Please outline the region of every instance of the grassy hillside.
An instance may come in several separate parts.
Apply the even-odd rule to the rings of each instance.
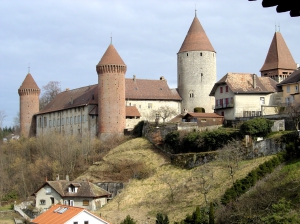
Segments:
[[[96,213],[114,224],[119,224],[128,214],[140,223],[155,223],[155,217],[158,212],[167,214],[171,223],[184,219],[187,213],[192,213],[198,205],[202,206],[206,204],[202,193],[204,188],[208,188],[207,201],[218,201],[228,187],[232,186],[232,180],[229,174],[229,170],[226,165],[221,161],[214,161],[203,166],[188,170],[180,169],[171,165],[169,158],[155,148],[145,138],[137,138],[129,141],[111,150],[102,160],[91,166],[87,172],[77,179],[88,180],[94,182],[126,182],[126,187],[121,193]],[[235,174],[233,179],[239,179],[247,175],[251,170],[271,157],[264,157],[253,160],[240,162],[239,168]]]

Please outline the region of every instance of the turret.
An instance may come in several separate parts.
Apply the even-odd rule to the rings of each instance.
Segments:
[[[294,60],[286,44],[282,35],[278,30],[274,35],[272,41],[270,45],[269,50],[264,63],[261,69],[260,68],[261,76],[264,77],[269,77],[273,79],[278,82],[280,82],[289,77],[292,72],[293,72],[297,69],[297,65]]]
[[[177,55],[178,92],[182,98],[182,112],[184,111],[193,112],[195,107],[203,107],[206,112],[213,112],[214,98],[209,96],[210,92],[216,81],[216,53],[196,15],[191,25],[183,43]]]
[[[36,123],[33,115],[39,111],[39,100],[40,90],[30,73],[28,73],[22,84],[18,90],[18,93],[20,97],[20,134],[26,137],[34,136],[36,128]]]
[[[105,139],[108,137],[112,137],[116,135],[123,135],[126,124],[125,91],[125,80],[126,66],[122,59],[112,44],[110,44],[96,67],[98,78],[98,132],[100,139]]]

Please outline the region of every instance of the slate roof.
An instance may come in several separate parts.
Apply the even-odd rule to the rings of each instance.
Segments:
[[[289,69],[294,70],[298,67],[294,60],[280,32],[275,32],[267,55],[264,63],[261,69],[260,68],[261,73],[263,71],[281,68],[282,69]]]
[[[253,88],[253,75],[255,74],[245,73],[228,73],[220,79],[214,86],[209,95],[213,97],[218,86],[224,85],[228,85],[228,86],[233,93],[238,94],[236,93],[245,94],[266,94],[275,92],[279,91],[278,87],[275,85],[279,84],[276,81],[269,77],[260,77],[256,76],[256,88]]]
[[[118,53],[115,48],[112,44],[110,44],[107,49],[106,51],[99,62],[98,65],[125,65],[124,61],[122,59]]]
[[[297,70],[295,71],[288,77],[284,80],[278,84],[277,85],[277,86],[281,86],[285,84],[287,84],[296,83],[300,81],[300,70]]]
[[[96,198],[103,197],[107,196],[107,197],[111,195],[112,194],[94,184],[88,181],[78,182],[63,180],[58,180],[56,181],[47,181],[36,191],[35,191],[33,195],[39,191],[42,188],[47,185],[48,185],[56,191],[62,198],[65,197],[79,197]],[[77,192],[68,192],[68,187],[71,185],[76,186],[80,186]]]
[[[71,219],[76,216],[83,212],[85,212],[99,220],[100,221],[96,223],[110,224],[106,221],[92,213],[83,208],[71,206],[56,204],[58,205],[54,205],[48,209],[48,210],[37,217],[31,221],[31,223],[36,224],[64,224]],[[66,209],[64,212],[60,213],[64,207]]]
[[[139,117],[141,116],[137,108],[135,107],[137,106],[126,106],[126,116],[135,117]]]
[[[186,36],[184,41],[178,53],[189,51],[208,51],[215,52],[215,51],[200,22],[197,17],[198,16],[195,16]]]
[[[28,73],[25,78],[22,84],[19,89],[19,90],[24,89],[38,89],[40,90],[35,81],[30,73]]]
[[[170,100],[181,101],[181,98],[176,90],[177,89],[170,89],[166,81],[164,80],[155,80],[135,79],[131,79],[127,78],[129,79],[125,79],[125,96],[126,100]],[[67,90],[60,93],[45,107],[39,112],[36,114],[42,114],[50,112],[58,111],[81,106],[88,105],[98,105],[98,86],[96,83],[95,85],[87,86],[71,90]],[[98,110],[99,109],[95,108],[88,112],[91,114],[98,114]]]

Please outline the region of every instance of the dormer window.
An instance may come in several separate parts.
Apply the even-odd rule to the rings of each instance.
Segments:
[[[68,192],[71,193],[77,193],[80,186],[81,185],[77,183],[73,183],[69,185],[71,186],[68,187]]]

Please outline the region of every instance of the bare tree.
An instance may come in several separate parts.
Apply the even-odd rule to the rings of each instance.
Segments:
[[[226,145],[220,150],[219,151],[219,159],[224,162],[225,162],[225,166],[229,169],[229,173],[233,183],[234,183],[234,174],[235,174],[239,167],[239,162],[242,160],[243,156],[243,146],[237,141],[232,141]]]
[[[4,128],[3,127],[2,124],[3,126],[3,121],[6,116],[6,115],[5,111],[1,110],[0,111],[0,129]]]
[[[173,116],[177,115],[177,111],[175,109],[171,107],[166,105],[167,106],[162,106],[157,109],[152,111],[153,117],[160,118],[164,119],[163,120],[163,123],[165,123],[166,119],[167,119]]]
[[[13,118],[14,124],[15,133],[19,133],[20,131],[20,112],[18,112],[16,116]]]
[[[50,102],[55,98],[55,96],[61,92],[60,82],[56,81],[50,81],[48,84],[42,87],[42,91],[43,93],[41,97],[40,98],[40,109],[42,109]]]
[[[295,130],[299,130],[300,116],[300,105],[298,104],[291,104],[286,107],[285,111],[292,120],[294,124],[294,127],[297,129]]]

